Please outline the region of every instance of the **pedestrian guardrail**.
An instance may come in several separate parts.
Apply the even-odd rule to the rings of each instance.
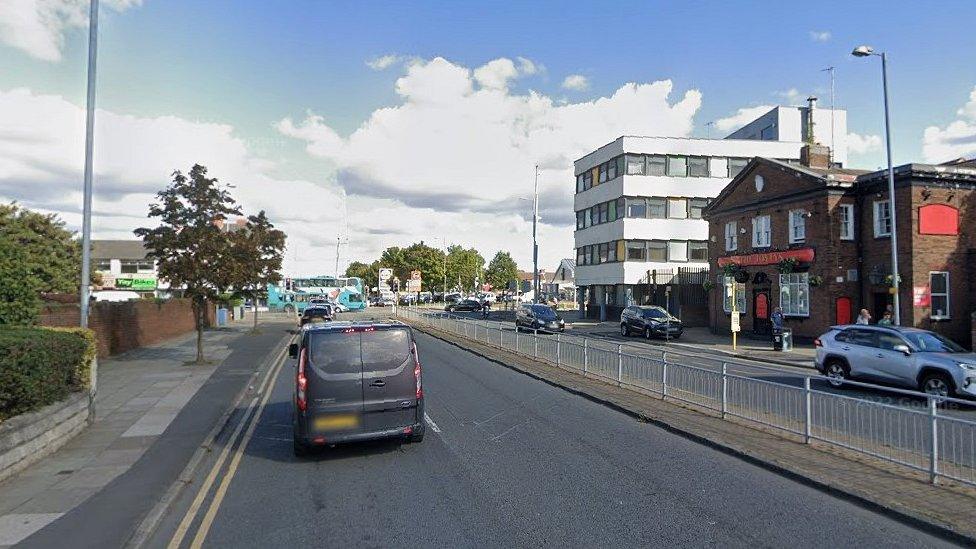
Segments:
[[[926,404],[921,406],[888,403],[819,389],[813,383],[822,383],[825,378],[799,374],[803,385],[795,386],[757,376],[767,373],[784,374],[784,370],[760,366],[751,361],[704,357],[676,350],[651,349],[647,355],[624,350],[621,344],[592,344],[590,338],[570,337],[508,330],[484,320],[469,319],[445,312],[398,307],[396,313],[399,317],[526,357],[533,358],[626,388],[707,409],[724,418],[735,418],[792,434],[806,442],[819,441],[926,473],[933,484],[943,477],[976,486],[976,422],[948,414],[951,407],[972,409],[976,403],[961,399],[931,396],[924,393],[846,380],[844,386],[910,397]]]

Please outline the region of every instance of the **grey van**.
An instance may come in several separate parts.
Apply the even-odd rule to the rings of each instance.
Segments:
[[[313,447],[381,438],[400,438],[410,442],[421,442],[425,433],[423,393],[420,362],[411,328],[399,322],[335,322],[327,324],[308,325],[301,332],[299,342],[290,344],[289,355],[299,360],[296,366],[294,409],[294,449],[296,456],[303,456]]]

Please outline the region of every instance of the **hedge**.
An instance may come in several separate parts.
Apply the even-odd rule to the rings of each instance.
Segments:
[[[95,337],[91,331],[78,328],[48,328],[2,327],[0,331],[0,421],[62,400],[72,392],[86,389],[89,383],[90,369],[96,353]]]

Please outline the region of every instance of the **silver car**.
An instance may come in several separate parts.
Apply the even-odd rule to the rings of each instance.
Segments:
[[[976,397],[976,353],[969,352],[957,344],[934,332],[913,328],[867,325],[843,325],[833,327],[816,340],[816,368],[829,378],[832,386],[841,386],[843,379],[848,378],[907,387],[940,397],[955,396]]]

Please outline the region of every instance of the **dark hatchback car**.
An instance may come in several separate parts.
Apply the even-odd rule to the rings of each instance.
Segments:
[[[453,312],[462,312],[481,311],[483,307],[479,301],[472,299],[466,299],[453,303],[449,303],[445,308],[446,311]]]
[[[554,333],[565,331],[565,322],[551,307],[541,304],[524,304],[516,313],[515,324],[517,330],[526,329],[537,331]]]
[[[305,307],[298,324],[301,326],[316,322],[328,322],[334,320],[334,309],[329,305],[324,304]]]
[[[298,359],[295,382],[294,417],[294,453],[301,457],[314,447],[382,438],[399,438],[411,442],[421,442],[425,433],[423,396],[420,361],[411,328],[401,323],[361,322],[335,322],[327,324],[309,326],[302,331],[299,342],[290,344],[289,354]]]
[[[632,334],[639,334],[649,339],[653,337],[676,339],[682,335],[683,327],[681,320],[673,316],[664,308],[656,306],[629,306],[621,313],[620,330],[621,335],[626,337]]]

